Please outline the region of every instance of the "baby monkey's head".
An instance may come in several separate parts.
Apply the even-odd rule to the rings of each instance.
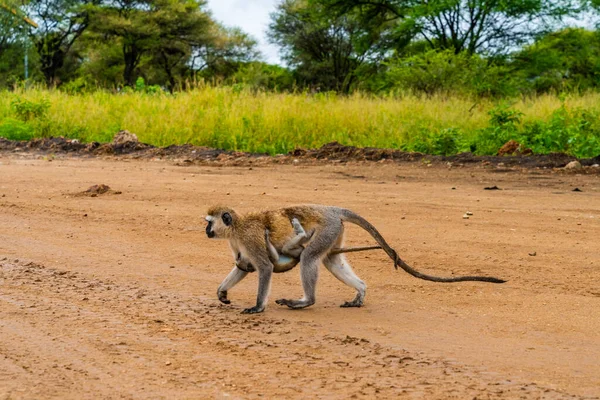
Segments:
[[[214,206],[209,209],[205,218],[208,223],[206,229],[206,233],[209,238],[222,239],[229,239],[232,235],[233,226],[239,217],[233,209],[222,206]]]

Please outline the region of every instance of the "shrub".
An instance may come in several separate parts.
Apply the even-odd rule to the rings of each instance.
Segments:
[[[10,118],[6,118],[0,122],[0,137],[12,140],[29,140],[35,137],[35,131],[33,127],[25,122],[16,119]]]
[[[50,107],[50,101],[44,98],[37,102],[24,99],[17,97],[11,102],[11,106],[14,112],[19,119],[26,122],[35,119],[43,119],[47,117],[47,113]]]
[[[482,97],[501,97],[515,95],[518,91],[518,80],[513,77],[510,69],[506,66],[500,65],[478,55],[470,55],[465,52],[457,54],[452,50],[430,50],[425,52],[403,58],[399,58],[388,65],[387,78],[392,89],[407,90],[414,93],[421,93],[432,95],[437,93],[446,94],[459,94]]]

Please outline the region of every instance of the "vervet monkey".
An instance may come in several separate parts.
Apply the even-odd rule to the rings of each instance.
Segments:
[[[343,303],[341,307],[359,307],[363,305],[367,285],[353,272],[344,255],[334,251],[342,247],[344,236],[343,222],[350,222],[363,228],[371,235],[394,262],[395,269],[399,267],[417,278],[437,282],[481,281],[495,283],[502,283],[506,281],[497,278],[478,276],[465,276],[449,278],[436,277],[418,272],[400,259],[395,250],[391,248],[375,227],[359,215],[347,209],[332,206],[314,205],[300,205],[268,211],[251,213],[240,215],[230,208],[222,206],[211,207],[208,211],[206,233],[209,238],[227,239],[236,258],[247,260],[259,273],[259,284],[256,306],[243,310],[243,313],[257,313],[265,311],[274,265],[270,258],[266,239],[270,240],[274,248],[280,253],[283,248],[295,235],[290,220],[297,219],[304,228],[314,232],[300,256],[300,270],[304,296],[299,300],[280,299],[275,302],[293,309],[305,308],[315,303],[315,295],[319,264],[323,262],[325,266],[337,279],[357,290],[356,297],[351,301]],[[218,292],[219,300],[228,304],[227,292],[249,273],[235,266],[219,287]]]

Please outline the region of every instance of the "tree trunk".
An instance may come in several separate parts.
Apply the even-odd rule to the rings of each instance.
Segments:
[[[124,81],[126,86],[134,87],[135,83],[135,70],[138,66],[141,55],[135,44],[124,44],[123,46],[124,64],[125,62],[124,75]]]

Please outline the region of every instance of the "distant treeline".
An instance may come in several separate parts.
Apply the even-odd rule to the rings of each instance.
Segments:
[[[403,93],[434,95],[455,94],[479,97],[502,97],[550,92],[580,92],[598,88],[600,84],[600,0],[282,0],[272,15],[268,31],[270,40],[280,48],[286,67],[262,63],[255,39],[238,29],[222,26],[213,19],[203,0],[0,0],[0,88],[11,89],[33,83],[43,84],[73,93],[102,89],[125,90],[143,87],[147,91],[179,91],[206,80],[245,89],[349,93],[356,91],[384,94]],[[572,21],[585,21],[586,28],[574,27]]]

